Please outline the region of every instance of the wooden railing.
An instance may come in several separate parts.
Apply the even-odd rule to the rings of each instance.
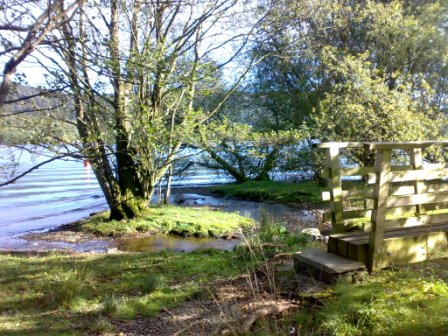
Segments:
[[[371,270],[375,270],[379,258],[386,229],[422,225],[448,223],[448,166],[441,164],[424,164],[423,158],[425,149],[431,146],[448,146],[448,141],[426,141],[418,142],[379,143],[375,142],[355,143],[323,143],[315,146],[326,151],[326,167],[322,173],[327,179],[330,191],[323,193],[323,199],[330,201],[330,216],[335,234],[351,230],[360,230],[369,233],[369,243],[367,263]],[[341,167],[341,150],[353,149],[370,151],[374,158],[374,166],[349,168]],[[392,155],[393,151],[405,152],[410,156],[407,165],[393,165]],[[349,183],[350,188],[344,188],[344,177],[361,176],[363,182]],[[352,203],[358,204],[358,208],[353,210]]]

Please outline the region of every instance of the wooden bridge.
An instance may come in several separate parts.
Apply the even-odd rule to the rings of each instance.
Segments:
[[[441,150],[448,145],[448,141],[425,141],[416,142],[380,143],[376,142],[356,143],[323,143],[315,146],[326,151],[326,167],[321,174],[327,179],[330,192],[323,192],[323,199],[330,201],[331,211],[329,215],[335,233],[329,237],[328,252],[366,265],[369,271],[375,271],[397,264],[404,264],[448,256],[448,165],[424,163],[425,152],[430,148]],[[356,151],[360,155],[368,152],[374,165],[352,168],[341,168],[341,159],[346,153]],[[355,176],[362,177],[362,181],[349,180]],[[399,159],[407,158],[400,164]]]

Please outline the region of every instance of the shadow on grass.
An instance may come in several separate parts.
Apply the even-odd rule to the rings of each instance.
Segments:
[[[0,281],[2,289],[0,293],[0,335],[69,335],[84,334],[91,331],[93,321],[105,314],[105,308],[112,297],[116,301],[116,307],[109,310],[110,318],[128,320],[140,316],[156,316],[162,308],[172,307],[193,296],[198,295],[199,288],[218,278],[225,278],[246,272],[248,265],[247,261],[240,261],[234,253],[214,250],[203,250],[187,254],[166,252],[106,255],[100,254],[67,255],[53,254],[38,256],[0,255]]]

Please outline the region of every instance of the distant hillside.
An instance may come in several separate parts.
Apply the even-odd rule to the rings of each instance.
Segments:
[[[38,141],[50,141],[44,137],[52,132],[59,136],[65,133],[74,134],[73,127],[62,121],[64,120],[75,121],[75,114],[72,101],[66,94],[59,92],[50,92],[42,89],[16,84],[7,97],[3,111],[3,115],[0,119],[0,144],[9,144],[26,143]]]
[[[61,105],[63,105],[67,111],[72,106],[71,99],[64,94],[65,93],[47,91],[43,89],[37,88],[16,84],[7,97],[5,109],[10,112],[16,113],[17,112],[33,109],[43,109],[47,108],[51,109]]]

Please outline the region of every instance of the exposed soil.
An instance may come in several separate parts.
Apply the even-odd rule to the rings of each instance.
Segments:
[[[76,224],[70,224],[61,226],[49,232],[45,232],[29,233],[21,236],[21,238],[28,240],[35,240],[55,242],[55,241],[69,243],[80,243],[95,240],[111,241],[113,238],[105,237],[100,238],[92,233],[79,231]]]
[[[247,321],[257,313],[269,311],[274,307],[289,307],[280,314],[273,315],[286,315],[290,310],[309,309],[314,305],[319,305],[319,301],[314,299],[314,294],[323,292],[328,286],[311,278],[293,274],[292,256],[288,254],[282,254],[274,258],[261,269],[251,274],[233,279],[218,281],[205,289],[200,298],[188,301],[173,309],[165,309],[155,318],[142,318],[127,322],[114,322],[117,332],[103,335],[139,336],[154,335],[160,336],[177,335],[238,335],[247,325]],[[285,328],[286,334],[295,335],[294,330],[298,330],[299,326],[287,321],[280,328]],[[265,318],[272,318],[272,314],[268,314]]]

